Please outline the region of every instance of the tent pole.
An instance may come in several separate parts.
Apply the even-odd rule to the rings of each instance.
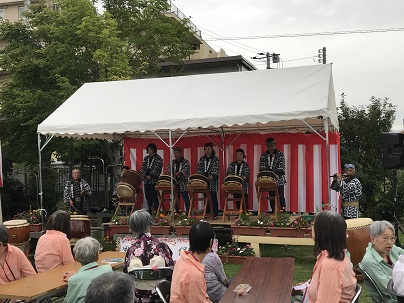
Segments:
[[[172,146],[173,148],[172,141],[172,132],[170,128],[169,133],[169,144],[170,164],[170,168],[171,186],[171,199],[170,208],[172,221],[174,224],[174,197],[173,172],[172,162],[173,160],[173,155]]]
[[[329,152],[330,154],[329,138],[329,134],[328,117],[325,117],[324,120],[324,127],[326,139],[326,160],[327,180],[328,198],[328,202],[329,208],[330,210],[331,202],[331,198],[330,179],[327,177],[330,176],[330,157]],[[337,206],[337,210],[338,212],[338,208]]]
[[[41,213],[42,225],[42,230],[44,230],[44,212],[42,211],[43,209],[43,193],[42,174],[42,167],[41,148],[41,142],[40,133],[37,133],[38,147],[38,157],[39,165],[38,169],[39,189],[39,196]]]

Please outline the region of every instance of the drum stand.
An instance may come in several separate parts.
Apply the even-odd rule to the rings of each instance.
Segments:
[[[118,202],[118,204],[115,210],[114,215],[115,216],[122,216],[120,210],[120,209],[122,206],[125,210],[127,216],[127,208],[130,207],[131,207],[130,214],[128,215],[131,215],[135,210],[138,198],[142,191],[142,189],[138,189],[140,190],[132,197],[130,198],[118,197],[119,201],[121,201],[121,199],[125,199],[124,202]],[[130,202],[127,201],[129,200]]]
[[[192,213],[196,208],[194,205],[194,201],[198,202],[199,201],[204,201],[204,209],[202,217],[203,221],[205,218],[206,212],[208,203],[209,203],[210,209],[210,215],[212,219],[214,219],[213,208],[212,200],[211,200],[209,188],[208,188],[207,184],[199,184],[195,183],[193,184],[188,184],[187,186],[189,194],[190,200],[190,205],[188,214],[188,218],[190,218],[192,214]],[[201,198],[197,195],[200,193],[204,194],[204,198]],[[196,193],[196,198],[195,196]],[[200,216],[195,216],[198,217]]]
[[[158,216],[160,212],[161,208],[164,213],[166,213],[166,212],[164,208],[164,202],[168,202],[171,203],[171,185],[156,185],[155,187],[157,194],[159,202],[159,204],[156,212],[156,216]],[[178,192],[176,188],[174,186],[174,206],[177,206],[179,210],[179,201]],[[169,195],[166,198],[165,195]]]
[[[266,181],[256,181],[255,185],[257,194],[258,202],[258,215],[260,215],[261,211],[261,201],[265,200],[269,202],[271,200],[275,200],[275,209],[273,210],[275,214],[280,212],[281,209],[277,184],[275,180],[270,180]],[[271,196],[270,193],[274,193],[274,196]]]
[[[243,190],[242,185],[238,184],[223,184],[222,186],[222,190],[224,194],[225,199],[224,200],[224,206],[222,222],[225,222],[225,216],[227,215],[229,221],[230,219],[230,215],[237,215],[237,216],[244,211],[247,211],[246,203]],[[240,201],[240,208],[239,210],[235,208],[229,209],[228,208],[228,201],[233,201],[233,208],[234,206],[234,202],[239,201]],[[230,196],[228,195],[233,195],[236,194],[241,194],[241,198],[228,197]]]

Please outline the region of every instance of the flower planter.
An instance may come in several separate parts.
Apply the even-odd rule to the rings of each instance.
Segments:
[[[174,228],[177,236],[186,235],[188,235],[190,231],[191,227],[192,226],[175,226]]]
[[[234,235],[238,235],[257,236],[266,236],[266,230],[265,228],[257,227],[239,226],[231,226]]]
[[[311,237],[311,228],[299,229],[297,229],[289,227],[269,227],[270,235],[272,237],[280,237],[301,238],[307,238]]]
[[[114,224],[109,226],[109,235],[112,236],[115,234],[129,234],[131,233],[128,225],[114,225]]]
[[[220,259],[221,259],[222,263],[237,264],[243,264],[247,257],[245,256],[235,256],[223,255],[219,255]]]
[[[32,232],[41,232],[42,230],[42,224],[40,223],[36,224],[29,224],[29,231]]]
[[[150,232],[153,235],[170,235],[172,231],[172,226],[152,226]]]

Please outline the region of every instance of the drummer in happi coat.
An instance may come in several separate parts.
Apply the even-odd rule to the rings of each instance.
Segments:
[[[183,157],[182,148],[180,147],[174,147],[173,149],[175,158],[172,162],[172,165],[168,164],[166,171],[166,175],[170,175],[170,169],[172,174],[175,180],[175,184],[176,188],[181,195],[182,196],[187,213],[189,209],[190,205],[190,201],[187,188],[186,186],[190,175],[190,164],[188,160]],[[176,211],[180,211],[177,208]]]
[[[249,185],[250,175],[250,169],[248,164],[244,161],[245,157],[245,153],[243,149],[239,148],[240,149],[236,149],[236,161],[232,162],[229,166],[227,171],[227,175],[234,175],[242,178],[244,182],[242,185],[246,204],[248,204]],[[232,197],[240,199],[242,194],[236,193]],[[238,200],[236,201],[237,207],[238,210],[240,207],[240,201]]]
[[[65,187],[64,192],[64,199],[65,203],[69,205],[70,211],[75,212],[80,215],[86,215],[89,207],[89,200],[91,196],[92,192],[90,187],[88,183],[83,179],[81,179],[81,172],[77,169],[73,169],[72,174],[72,179],[68,181]]]
[[[260,160],[260,164],[259,171],[269,171],[274,173],[278,175],[277,184],[281,209],[285,209],[284,185],[286,184],[285,171],[285,158],[283,153],[276,148],[275,138],[266,138],[266,144],[267,150],[261,155]],[[273,212],[275,208],[275,201],[271,199],[270,204]]]
[[[144,158],[142,165],[142,173],[144,185],[144,190],[150,214],[153,214],[154,211],[157,210],[159,203],[157,193],[155,189],[158,179],[162,171],[163,163],[163,159],[157,153],[157,147],[154,143],[150,143],[146,148],[146,152],[149,154]]]
[[[214,219],[217,219],[218,215],[218,206],[217,193],[218,189],[219,169],[219,158],[215,154],[212,143],[206,143],[204,146],[204,151],[205,155],[199,159],[197,170],[197,174],[201,174],[208,178],[209,182],[209,186],[210,194],[212,200],[214,216]],[[207,212],[211,211],[210,210],[209,205],[207,208]]]

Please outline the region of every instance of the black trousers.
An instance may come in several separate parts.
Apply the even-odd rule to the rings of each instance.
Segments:
[[[158,198],[157,193],[155,189],[156,184],[144,184],[145,195],[147,202],[150,214],[153,215],[153,210],[157,210],[158,206]]]
[[[284,194],[284,185],[278,185],[278,190],[279,198],[280,202],[281,210],[285,210],[286,204]],[[270,200],[270,205],[273,213],[275,210],[275,200]],[[273,196],[272,192],[271,191],[270,195]]]
[[[247,209],[247,210],[244,211],[248,211],[248,196],[250,194],[244,194],[245,202]],[[233,197],[236,198],[241,199],[241,194],[233,194]],[[240,209],[240,201],[236,201],[237,210],[238,209]]]

